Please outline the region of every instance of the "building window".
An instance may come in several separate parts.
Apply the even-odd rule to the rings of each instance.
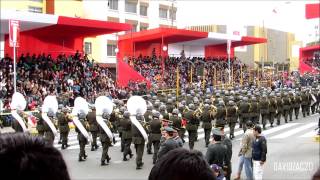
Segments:
[[[29,12],[38,13],[42,13],[43,11],[44,10],[40,7],[29,6],[28,9]]]
[[[44,1],[42,0],[30,0],[30,1],[42,3]]]
[[[164,18],[167,19],[167,9],[163,8],[159,8],[159,16],[160,18]]]
[[[116,10],[118,10],[118,0],[108,0],[108,3],[109,9]]]
[[[146,5],[141,5],[140,8],[140,15],[145,16],[147,16],[147,12],[148,8]]]
[[[84,51],[85,54],[92,54],[92,43],[90,42],[85,42]]]
[[[140,31],[147,30],[148,29],[148,25],[144,25],[140,24]]]
[[[116,56],[116,51],[115,53],[116,45],[112,44],[108,44],[107,47],[107,56]]]
[[[137,2],[130,1],[126,0],[125,3],[125,11],[128,12],[133,13],[137,13]]]
[[[176,20],[176,11],[178,10],[174,9],[172,10],[171,8],[170,13],[170,19]]]

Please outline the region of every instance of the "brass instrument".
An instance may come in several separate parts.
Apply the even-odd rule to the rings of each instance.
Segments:
[[[209,111],[211,117],[215,117],[217,113],[217,107],[213,105],[211,105]]]

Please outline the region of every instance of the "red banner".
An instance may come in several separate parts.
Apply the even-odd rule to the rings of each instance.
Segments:
[[[316,3],[318,4],[306,4],[306,10],[305,10],[306,12],[305,13],[306,19],[319,18],[320,18],[320,3]]]
[[[19,47],[19,40],[20,26],[20,22],[17,20],[9,20],[9,46],[12,47]]]

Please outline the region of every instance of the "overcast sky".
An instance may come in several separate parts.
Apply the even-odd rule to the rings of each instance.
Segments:
[[[178,26],[182,28],[186,26],[216,24],[224,24],[236,26],[251,25],[255,25],[262,26],[263,22],[265,26],[276,29],[295,33],[297,38],[306,42],[315,39],[315,25],[319,25],[319,19],[309,20],[305,19],[305,4],[310,3],[319,3],[319,0],[299,1],[283,1],[279,0],[275,1],[235,1],[227,0],[223,1],[213,0],[177,0],[178,12],[177,14]]]

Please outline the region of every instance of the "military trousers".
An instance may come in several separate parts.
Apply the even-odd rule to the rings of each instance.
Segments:
[[[276,114],[277,121],[277,125],[280,125],[281,115],[282,117],[282,112],[280,111],[279,110]]]
[[[289,109],[284,109],[283,112],[283,116],[285,120],[286,124],[287,122],[289,113]]]
[[[110,144],[106,142],[102,142],[101,140],[102,148],[102,152],[101,161],[105,161],[105,160],[110,158],[108,154],[109,144],[110,146]]]
[[[153,157],[153,162],[156,162],[157,160],[157,156],[160,146],[160,140],[158,141],[153,141],[151,142],[153,146],[154,150]]]
[[[185,134],[185,130],[186,132],[185,128],[181,128],[178,132],[179,136],[183,142],[184,143],[185,142],[184,138]]]
[[[147,153],[152,152],[152,146],[153,142],[152,144],[150,137],[150,133],[148,137],[147,148],[147,152],[149,152]]]
[[[311,113],[314,114],[316,109],[316,102],[315,104],[311,106]]]
[[[275,112],[270,112],[269,115],[268,119],[269,117],[269,120],[270,124],[273,125],[276,114]]]
[[[91,131],[92,137],[92,141],[91,146],[97,146],[97,143],[98,131]]]
[[[85,147],[87,142],[85,141],[79,141],[80,150],[79,157],[85,157]]]
[[[131,148],[130,148],[132,140],[133,139],[124,139],[124,150],[123,154],[125,158],[127,155],[133,154],[132,153]]]
[[[242,117],[242,121],[241,124],[242,122],[242,126],[244,133],[247,129],[246,124],[249,119],[248,117]]]
[[[305,117],[307,114],[307,105],[301,105],[303,117]]]
[[[301,107],[295,107],[294,110],[296,120],[297,119],[298,119],[300,108]]]
[[[288,116],[289,114],[289,120],[292,121],[293,112],[293,108],[291,108],[290,107],[289,112]]]
[[[67,145],[68,141],[68,137],[69,131],[65,132],[60,132],[60,136],[62,140],[62,145]]]
[[[210,139],[211,130],[213,129],[210,128],[208,129],[204,129],[205,137],[205,141],[206,147],[210,142],[209,143]]]
[[[138,166],[142,165],[142,160],[144,149],[145,143],[144,141],[140,144],[135,144],[136,154],[136,165]]]
[[[236,122],[230,122],[229,124],[230,132],[230,136],[234,137],[234,132],[236,124]]]
[[[189,140],[189,148],[191,151],[194,147],[194,143],[196,140],[197,135],[197,131],[192,131],[188,130]]]
[[[261,114],[261,119],[263,128],[265,128],[269,114]]]
[[[251,119],[251,121],[255,124],[259,124],[259,116],[252,116]]]

